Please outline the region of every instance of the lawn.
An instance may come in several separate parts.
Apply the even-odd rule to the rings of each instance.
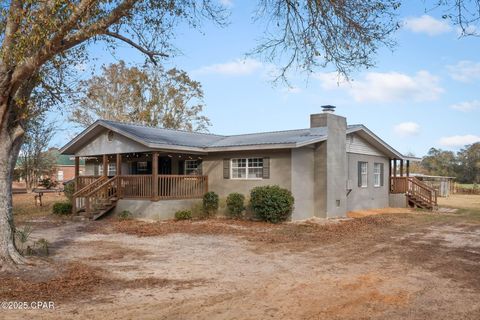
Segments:
[[[32,239],[46,238],[50,244],[50,256],[32,258],[36,265],[14,274],[0,274],[0,300],[28,301],[39,300],[55,301],[55,310],[2,310],[2,319],[42,318],[49,319],[263,319],[479,319],[480,313],[480,196],[454,196],[441,200],[442,205],[461,208],[456,213],[406,212],[398,211],[353,219],[321,221],[313,223],[288,223],[275,225],[263,223],[220,219],[174,222],[117,221],[114,217],[95,222],[65,221],[60,224],[45,224],[52,217],[34,214]]]

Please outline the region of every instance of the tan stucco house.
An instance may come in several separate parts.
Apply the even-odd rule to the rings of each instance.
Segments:
[[[77,168],[75,202],[77,211],[84,210],[91,216],[97,217],[113,208],[117,211],[127,210],[145,217],[165,219],[173,217],[175,211],[190,208],[198,202],[206,191],[215,191],[222,199],[232,192],[240,192],[247,196],[253,187],[263,185],[278,185],[291,191],[295,199],[295,207],[292,213],[292,221],[316,217],[344,217],[348,211],[410,204],[426,207],[434,207],[435,192],[409,175],[409,159],[387,144],[363,125],[347,125],[346,118],[333,114],[333,107],[326,106],[323,113],[310,115],[310,127],[303,129],[227,136],[148,127],[105,120],[96,121],[61,149],[62,154],[74,155]],[[85,161],[84,175],[79,175],[78,166],[81,159]]]

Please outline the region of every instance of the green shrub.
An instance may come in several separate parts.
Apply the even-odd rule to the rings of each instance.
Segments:
[[[182,210],[175,212],[175,219],[178,220],[188,220],[192,219],[192,212],[188,210]]]
[[[205,215],[208,216],[212,215],[214,213],[218,210],[219,204],[219,195],[214,192],[208,192],[204,194],[203,199],[203,210]]]
[[[40,181],[40,185],[47,189],[50,189],[57,186],[58,184],[58,182],[54,181],[50,178],[45,178]]]
[[[294,198],[289,190],[281,188],[275,185],[273,186],[266,186],[256,187],[251,190],[250,199],[251,208],[256,215],[261,219],[269,222],[276,223],[287,220],[290,215],[293,208]]]
[[[127,220],[131,220],[133,217],[131,212],[127,210],[124,210],[118,214],[118,220],[122,221]]]
[[[226,200],[226,204],[227,206],[228,212],[232,217],[236,217],[236,218],[240,217],[242,213],[245,209],[244,203],[245,199],[245,195],[238,193],[233,193],[229,194]]]
[[[72,180],[64,185],[64,191],[63,189],[64,194],[68,199],[71,203],[73,195],[75,191],[75,184]]]
[[[62,215],[66,215],[71,214],[72,210],[72,204],[69,202],[55,202],[52,209],[54,214]]]

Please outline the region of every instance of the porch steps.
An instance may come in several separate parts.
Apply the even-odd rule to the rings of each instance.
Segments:
[[[434,203],[429,202],[422,199],[411,194],[407,193],[406,195],[409,206],[427,210],[434,210],[436,209]]]

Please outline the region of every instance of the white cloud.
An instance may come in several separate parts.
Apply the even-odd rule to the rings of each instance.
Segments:
[[[205,66],[193,71],[192,73],[199,74],[216,74],[232,76],[240,76],[249,75],[263,68],[263,64],[259,61],[254,59],[237,59],[237,60],[229,62]]]
[[[452,109],[464,112],[467,112],[475,110],[480,109],[480,101],[478,100],[474,100],[472,101],[467,101],[451,105],[450,106]]]
[[[417,135],[420,131],[420,125],[414,122],[404,122],[398,124],[394,126],[394,132],[401,136],[412,136]]]
[[[462,60],[456,64],[447,66],[450,76],[455,80],[462,82],[470,82],[474,80],[480,79],[480,63],[475,62],[467,60]]]
[[[422,101],[429,101],[437,99],[444,90],[439,85],[439,79],[428,72],[422,70],[412,76],[396,72],[385,72],[387,73],[373,72],[367,73],[364,77],[356,81],[348,82],[332,73],[316,74],[315,78],[319,80],[322,88],[328,90],[341,89],[345,90],[358,102],[386,102],[407,100]]]
[[[233,5],[233,0],[219,0],[220,4],[221,4],[226,7],[232,7]]]
[[[460,147],[478,142],[480,142],[480,136],[468,134],[469,135],[458,135],[446,137],[442,137],[439,142],[442,146],[451,147]]]
[[[442,20],[436,19],[431,16],[427,15],[423,15],[420,17],[414,17],[408,18],[404,20],[404,27],[409,30],[416,33],[422,33],[426,34],[430,36],[435,36],[444,33],[449,32],[453,29],[446,20]]]

